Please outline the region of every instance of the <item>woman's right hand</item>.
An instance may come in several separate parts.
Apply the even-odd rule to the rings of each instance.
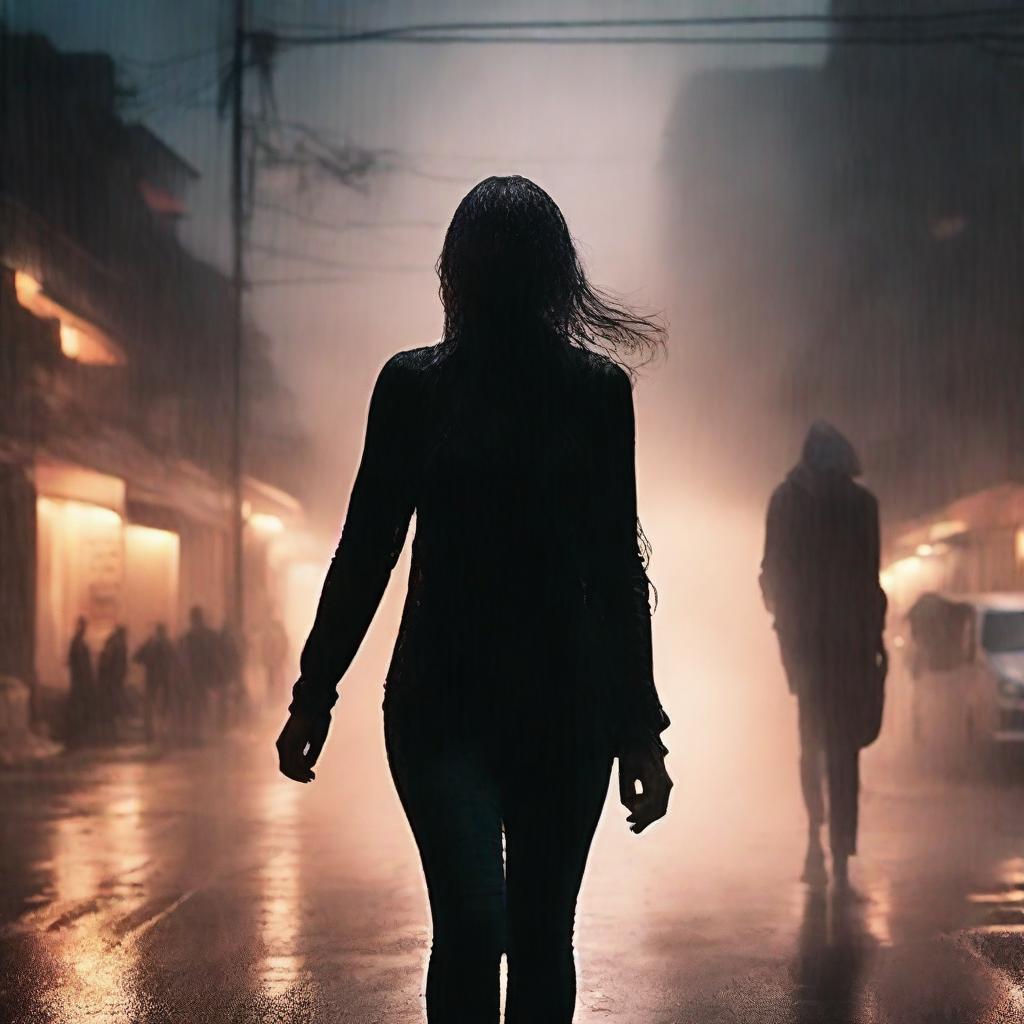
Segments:
[[[279,759],[279,770],[287,777],[302,784],[315,780],[315,774],[312,770],[321,752],[330,727],[330,715],[313,716],[292,712],[276,742]]]
[[[651,746],[624,752],[619,755],[619,785],[621,802],[630,813],[627,819],[634,834],[639,834],[655,821],[666,815],[669,797],[673,783],[666,769],[662,752]],[[642,792],[637,795],[636,782],[641,784]]]

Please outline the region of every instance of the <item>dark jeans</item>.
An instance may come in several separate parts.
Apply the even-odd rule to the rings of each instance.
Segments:
[[[576,989],[572,942],[576,902],[591,841],[606,797],[612,756],[568,744],[555,756],[542,756],[524,740],[513,741],[496,737],[438,741],[423,722],[401,721],[394,715],[385,715],[388,757],[396,787],[419,848],[427,883],[433,927],[433,941],[425,993],[429,1024],[493,1024],[499,1018],[499,965],[503,952],[509,961],[505,1024],[570,1024],[573,1015]]]
[[[817,829],[826,819],[823,791],[823,776],[827,778],[830,845],[833,854],[849,856],[856,853],[859,791],[859,747],[843,737],[830,736],[822,715],[811,699],[799,697],[800,770],[801,784],[810,826]]]

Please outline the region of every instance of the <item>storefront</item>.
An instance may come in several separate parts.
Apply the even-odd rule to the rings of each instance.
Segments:
[[[35,665],[37,682],[48,689],[63,690],[68,687],[67,652],[78,617],[87,619],[87,641],[95,653],[115,625],[127,626],[130,644],[139,643],[158,620],[173,628],[177,625],[180,543],[176,532],[128,522],[125,513],[125,483],[122,479],[68,464],[50,463],[35,466],[37,532],[36,555],[37,580]]]

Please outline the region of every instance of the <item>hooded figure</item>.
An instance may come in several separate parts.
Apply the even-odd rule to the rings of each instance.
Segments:
[[[766,607],[772,613],[790,689],[798,699],[801,748],[801,780],[809,821],[809,840],[804,879],[813,883],[825,880],[824,858],[818,832],[826,817],[822,789],[823,775],[828,782],[830,839],[836,883],[842,887],[847,882],[847,859],[856,852],[859,750],[876,739],[880,727],[886,662],[883,639],[886,599],[879,583],[880,547],[878,509],[875,497],[853,479],[861,474],[861,464],[850,442],[831,425],[817,421],[807,435],[800,461],[773,494],[768,509],[764,555],[760,580]]]

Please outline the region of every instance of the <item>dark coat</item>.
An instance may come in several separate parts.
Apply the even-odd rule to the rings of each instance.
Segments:
[[[224,670],[221,641],[217,632],[203,624],[192,625],[181,639],[181,651],[189,689],[193,696],[203,696],[208,689],[218,689],[224,683]]]
[[[845,474],[798,466],[774,492],[768,510],[761,584],[766,605],[772,613],[791,690],[821,711],[830,731],[854,739],[862,745],[874,739],[881,716],[880,674],[884,682],[883,643],[886,597],[879,583],[880,542],[878,509],[875,497]]]
[[[99,657],[97,673],[98,681],[101,689],[108,692],[115,700],[119,700],[124,688],[127,671],[127,651],[125,635],[116,629],[106,641]]]
[[[68,661],[70,676],[70,687],[68,711],[68,724],[69,738],[76,740],[84,739],[93,726],[97,709],[97,691],[91,653],[83,634],[76,632],[69,647]]]
[[[153,635],[136,652],[133,660],[143,667],[145,675],[145,688],[148,694],[166,700],[170,694],[176,659],[176,651],[170,639],[165,636]]]
[[[68,662],[70,674],[70,682],[72,694],[82,694],[91,695],[95,682],[91,654],[88,646],[83,636],[76,633],[71,642],[69,649]]]

